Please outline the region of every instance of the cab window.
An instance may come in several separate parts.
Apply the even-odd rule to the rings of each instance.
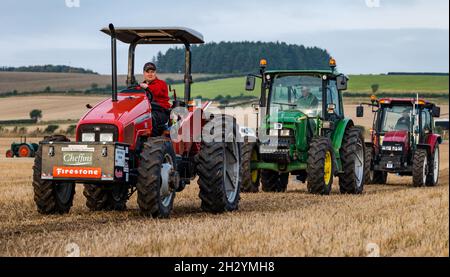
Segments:
[[[330,104],[335,104],[336,108],[335,109],[335,113],[339,116],[341,116],[341,108],[339,100],[339,93],[337,89],[337,85],[335,80],[331,80],[328,85],[327,90],[327,105]]]

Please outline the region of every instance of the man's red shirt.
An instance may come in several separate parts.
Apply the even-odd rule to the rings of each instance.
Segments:
[[[152,92],[153,96],[153,101],[160,105],[161,107],[165,109],[170,109],[172,105],[168,102],[170,101],[168,90],[168,86],[166,82],[157,78],[149,84],[148,85],[148,89]]]

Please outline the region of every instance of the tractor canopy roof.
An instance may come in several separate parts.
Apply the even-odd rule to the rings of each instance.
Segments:
[[[138,28],[134,28],[118,27],[120,28],[115,28],[117,39],[127,44],[135,43],[138,44],[186,44],[184,43],[193,44],[203,44],[204,42],[203,35],[198,32],[188,28],[180,27],[154,27]],[[109,28],[103,28],[101,31],[111,36],[111,32]]]
[[[388,106],[397,105],[410,105],[417,104],[417,99],[415,98],[383,98],[378,100],[381,105],[390,105]],[[425,100],[419,98],[418,105],[421,106],[427,107],[431,107],[435,106],[435,104]]]
[[[268,70],[265,72],[266,74],[275,75],[280,75],[278,74],[287,75],[307,75],[314,74],[329,75],[336,76],[341,75],[341,74],[337,72],[330,69],[331,70]]]

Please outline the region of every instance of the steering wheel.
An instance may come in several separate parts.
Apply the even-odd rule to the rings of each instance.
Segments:
[[[124,93],[132,93],[141,92],[145,94],[148,98],[150,102],[153,102],[154,97],[153,96],[152,92],[149,90],[144,89],[138,84],[134,84],[130,86],[127,86],[129,87],[121,92]]]

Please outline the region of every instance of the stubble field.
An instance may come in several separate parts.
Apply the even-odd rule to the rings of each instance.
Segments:
[[[74,205],[69,215],[44,216],[37,213],[33,202],[32,177],[32,159],[9,159],[3,158],[11,139],[0,138],[0,171],[2,175],[0,182],[0,256],[59,256],[74,255],[73,249],[82,256],[365,256],[369,255],[394,256],[449,256],[449,221],[448,142],[441,146],[441,173],[439,186],[431,188],[413,188],[409,177],[388,176],[388,185],[366,185],[365,193],[359,196],[339,195],[336,180],[332,195],[323,197],[308,194],[305,185],[291,178],[287,193],[278,194],[272,193],[242,194],[239,211],[220,215],[211,215],[201,211],[197,185],[195,181],[176,197],[172,217],[167,220],[157,220],[140,217],[135,196],[128,202],[128,210],[124,212],[91,212],[85,207],[81,184],[77,186]]]

